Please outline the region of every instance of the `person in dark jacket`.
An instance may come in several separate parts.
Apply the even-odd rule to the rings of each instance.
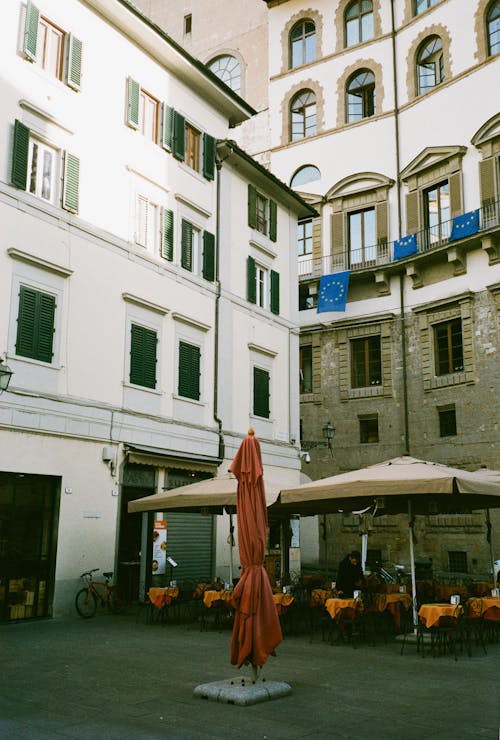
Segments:
[[[344,598],[352,598],[355,589],[360,589],[364,586],[365,581],[361,565],[361,554],[357,551],[352,551],[340,562],[337,574],[336,589]]]

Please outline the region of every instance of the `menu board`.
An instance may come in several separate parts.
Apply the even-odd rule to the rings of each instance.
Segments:
[[[154,520],[153,541],[152,564],[152,575],[158,575],[165,574],[166,570],[167,529],[167,520]]]

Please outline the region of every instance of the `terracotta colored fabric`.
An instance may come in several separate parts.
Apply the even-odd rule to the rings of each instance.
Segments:
[[[485,597],[483,598],[477,598],[469,599],[467,603],[468,612],[470,617],[477,618],[482,616],[484,619],[496,621],[500,620],[500,598],[494,597]]]
[[[425,625],[428,628],[432,627],[438,624],[440,617],[446,616],[449,617],[455,617],[462,613],[464,608],[459,605],[445,604],[425,604],[420,607],[418,614],[421,620]]]
[[[233,592],[225,590],[220,591],[212,590],[206,590],[203,595],[203,602],[206,607],[210,608],[215,601],[220,601],[229,602],[232,600]]]
[[[259,667],[264,665],[268,657],[282,640],[282,634],[279,620],[268,575],[263,566],[265,554],[267,527],[267,514],[260,446],[258,439],[250,434],[243,441],[231,465],[230,470],[238,480],[237,497],[237,517],[239,552],[242,569],[240,578],[234,589],[231,603],[235,610],[235,614],[230,653],[231,664],[241,667],[244,663]]]
[[[178,598],[179,593],[179,589],[176,587],[161,588],[153,587],[149,589],[149,590],[147,595],[152,603],[159,608],[170,605],[174,600]]]
[[[327,611],[332,619],[335,619],[339,617],[343,609],[350,608],[354,609],[358,611],[363,611],[363,603],[359,600],[351,598],[349,599],[332,598],[326,600],[325,605]]]
[[[332,590],[322,589],[313,589],[311,593],[310,605],[314,607],[317,606],[324,606],[327,599],[334,598],[335,594]]]

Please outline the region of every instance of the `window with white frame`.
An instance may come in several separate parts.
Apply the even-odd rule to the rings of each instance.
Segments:
[[[41,141],[31,137],[29,142],[28,165],[28,191],[34,195],[52,203],[56,203],[57,193],[57,183],[59,171],[59,154],[57,150]]]
[[[139,96],[139,130],[146,138],[156,143],[158,136],[158,122],[159,102],[148,93],[141,89]]]
[[[159,222],[159,207],[145,196],[137,194],[136,199],[134,240],[136,244],[145,248],[152,254],[156,254],[160,231]]]
[[[268,309],[275,314],[279,314],[280,298],[280,276],[277,272],[256,261],[252,256],[247,257],[247,297],[248,301],[264,309]]]

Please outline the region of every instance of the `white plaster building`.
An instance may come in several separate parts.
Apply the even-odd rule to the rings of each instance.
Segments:
[[[292,442],[299,436],[295,235],[297,217],[312,215],[312,208],[231,142],[230,128],[248,119],[254,110],[124,0],[40,0],[36,2],[14,0],[3,7],[0,46],[2,94],[0,165],[0,355],[13,372],[8,390],[0,394],[0,620],[60,614],[71,610],[80,572],[93,568],[115,570],[136,596],[140,570],[142,583],[151,572],[151,521],[126,514],[129,499],[225,471],[250,424],[261,438],[265,467],[275,479],[295,483],[300,472],[297,451]],[[227,523],[224,517],[169,516],[169,546],[179,562],[179,574],[204,576],[227,575]]]

